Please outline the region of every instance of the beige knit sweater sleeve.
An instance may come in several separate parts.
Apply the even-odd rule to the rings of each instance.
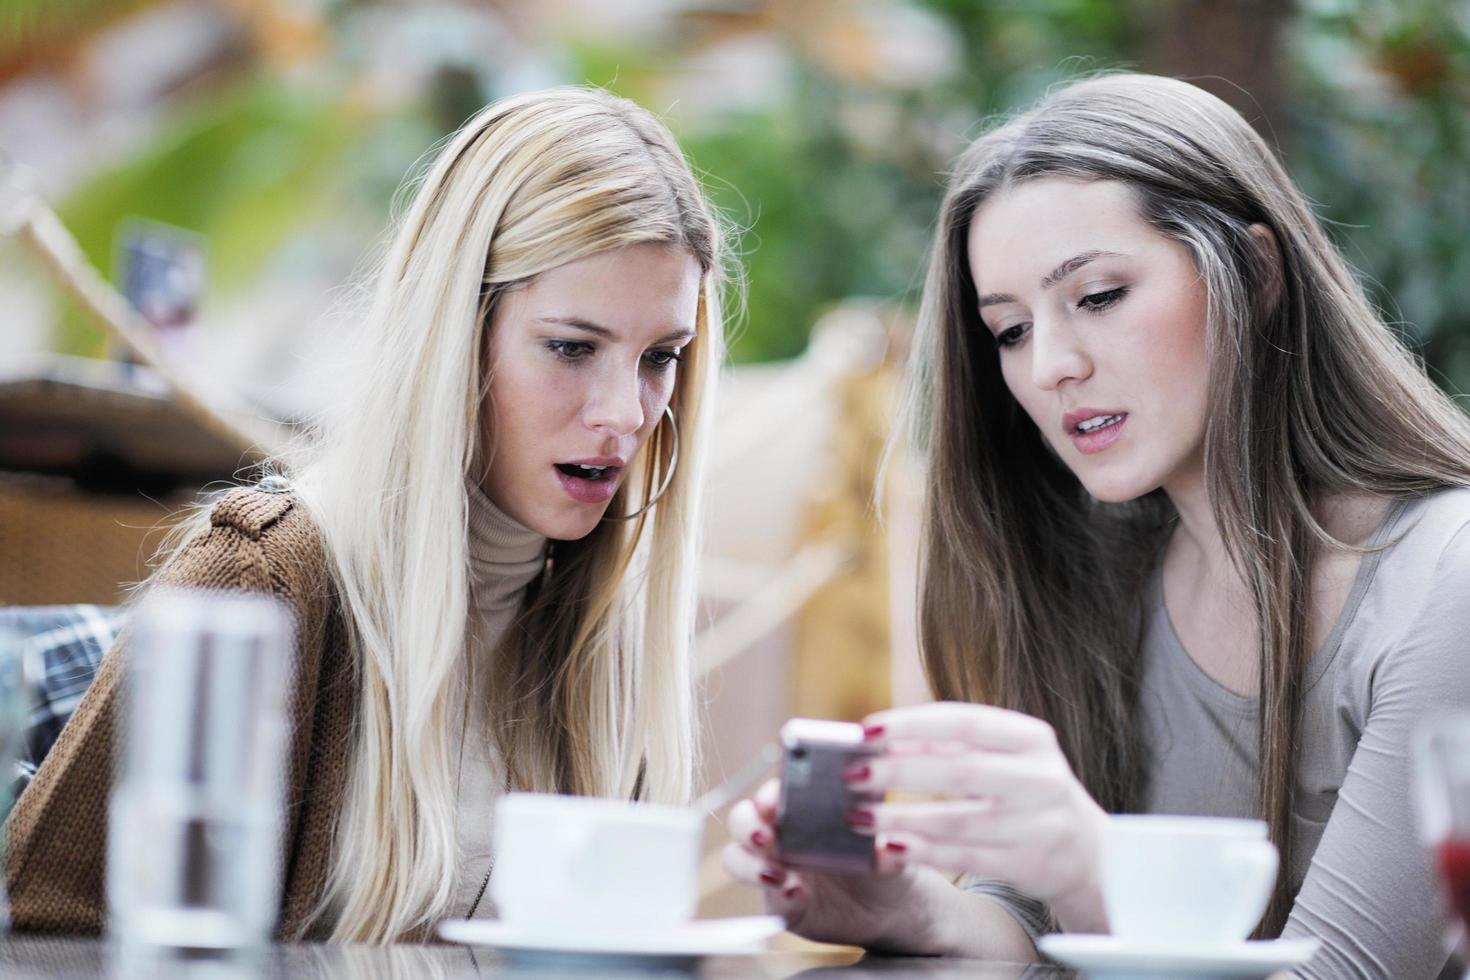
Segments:
[[[222,497],[210,510],[208,526],[196,533],[154,578],[158,584],[264,592],[283,598],[297,616],[297,656],[288,778],[281,937],[298,939],[325,879],[335,804],[343,784],[352,701],[351,674],[332,604],[319,534],[292,495],[238,489]],[[19,930],[95,934],[103,925],[108,800],[119,724],[119,686],[130,640],[126,628],[100,665],[97,676],[7,820],[5,864],[13,927]]]

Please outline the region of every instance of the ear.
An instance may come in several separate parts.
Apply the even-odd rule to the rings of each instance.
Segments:
[[[1255,259],[1261,274],[1263,293],[1259,298],[1261,313],[1266,316],[1274,313],[1280,300],[1284,284],[1284,261],[1276,235],[1268,225],[1258,222],[1250,225],[1247,230],[1255,250]]]

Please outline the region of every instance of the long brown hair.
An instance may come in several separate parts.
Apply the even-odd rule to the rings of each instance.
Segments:
[[[941,209],[920,318],[909,410],[928,460],[920,599],[920,638],[925,669],[936,697],[991,703],[1033,714],[1051,723],[1077,776],[1102,807],[1118,813],[1140,805],[1146,761],[1134,719],[1140,674],[1144,584],[1178,515],[1161,489],[1123,505],[1097,502],[1047,446],[1003,382],[994,339],[980,321],[966,246],[972,215],[997,190],[1040,177],[1121,181],[1132,189],[1144,219],[1188,248],[1207,288],[1210,413],[1204,442],[1206,482],[1215,520],[1252,599],[1260,627],[1258,806],[1282,855],[1280,878],[1260,932],[1278,935],[1291,908],[1292,815],[1304,669],[1309,659],[1309,572],[1314,552],[1336,542],[1313,515],[1313,504],[1345,491],[1403,497],[1470,482],[1470,425],[1384,324],[1271,151],[1239,114],[1211,95],[1180,80],[1115,73],[1070,84],[977,140],[959,159]],[[1254,223],[1273,231],[1280,253],[1249,231]]]

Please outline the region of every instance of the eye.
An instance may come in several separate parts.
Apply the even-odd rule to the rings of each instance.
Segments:
[[[547,348],[564,361],[576,361],[584,359],[595,350],[591,343],[579,341],[551,340],[546,343]]]
[[[996,342],[999,347],[1004,348],[1014,347],[1022,340],[1030,328],[1031,323],[1022,323],[1006,328],[996,335]]]
[[[1122,299],[1128,292],[1127,287],[1117,287],[1117,288],[1085,295],[1077,303],[1078,308],[1092,312],[1098,312],[1110,308]]]
[[[655,349],[647,352],[644,356],[646,362],[652,366],[662,369],[684,360],[682,350],[668,349]]]

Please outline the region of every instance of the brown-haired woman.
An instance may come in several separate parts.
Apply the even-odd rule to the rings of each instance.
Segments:
[[[725,864],[806,936],[900,950],[1034,960],[1041,931],[1107,932],[1098,886],[1101,829],[1108,811],[1263,817],[1283,859],[1262,935],[1318,936],[1324,947],[1300,976],[1431,977],[1447,966],[1429,861],[1415,835],[1406,764],[1411,728],[1429,711],[1470,706],[1470,677],[1461,652],[1470,614],[1470,425],[1384,324],[1271,151],[1238,114],[1202,90],[1177,80],[1120,73],[1072,84],[981,138],[960,159],[942,209],[922,313],[911,406],[928,459],[921,606],[922,658],[939,704],[880,713],[865,720],[888,753],[850,775],[861,788],[943,791],[948,801],[860,807],[852,821],[875,831],[879,876],[841,880],[790,871],[772,857],[773,785],[735,812]],[[968,873],[968,888],[954,889],[933,867]]]

